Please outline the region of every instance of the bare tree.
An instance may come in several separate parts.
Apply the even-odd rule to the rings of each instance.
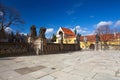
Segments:
[[[105,49],[107,46],[107,42],[113,39],[114,35],[113,35],[109,26],[101,26],[97,28],[96,31],[96,35],[97,33],[100,37],[101,45],[103,43],[105,45]]]
[[[98,27],[96,30],[96,33],[99,34],[101,39],[100,40],[104,42],[106,42],[110,40],[111,36],[109,35],[111,35],[111,31],[109,27],[110,26],[100,26],[102,27]]]
[[[1,29],[5,29],[6,27],[10,27],[12,25],[23,24],[24,22],[21,18],[19,13],[16,9],[8,7],[0,3],[0,27]]]

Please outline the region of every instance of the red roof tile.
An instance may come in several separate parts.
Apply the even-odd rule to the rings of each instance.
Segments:
[[[95,35],[90,35],[86,36],[81,36],[80,39],[82,41],[84,41],[84,37],[88,38],[87,39],[87,41],[94,42],[95,42]]]
[[[74,32],[67,28],[61,28],[66,36],[66,38],[75,38],[76,37]]]
[[[65,34],[74,35],[75,35],[74,32],[73,33],[70,29],[66,28],[61,28]]]
[[[103,41],[109,41],[120,38],[120,33],[119,33],[115,35],[113,34],[106,34],[100,35],[100,40]],[[96,38],[95,40],[95,35],[90,35],[86,36],[81,36],[80,39],[82,41],[84,41],[84,37],[88,38],[87,39],[87,41],[94,42],[95,42]]]

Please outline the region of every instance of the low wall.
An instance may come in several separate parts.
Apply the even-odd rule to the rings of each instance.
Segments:
[[[42,49],[37,50],[39,49],[36,48],[40,46],[35,47],[34,45],[26,43],[11,43],[3,42],[5,43],[0,43],[0,57],[7,56],[19,56],[26,55],[41,54],[53,54],[66,52],[79,50],[81,49],[79,49],[77,44],[61,44],[47,43],[40,48]],[[38,45],[40,45],[39,43]],[[38,50],[38,53],[37,51]]]
[[[44,45],[42,54],[51,54],[54,53],[52,54],[57,53],[60,51],[60,44],[48,43],[45,45]]]
[[[33,50],[31,49],[30,48],[30,47],[28,43],[8,43],[6,42],[2,43],[4,42],[0,43],[0,57],[3,56],[12,56],[25,55],[29,55],[30,53],[29,54],[30,50]]]
[[[102,45],[102,50],[120,50],[120,45]]]
[[[58,44],[50,43],[46,43],[48,44],[44,45],[43,50],[44,51],[39,53],[42,54],[50,54],[59,53],[71,51],[81,50],[79,49],[77,44]]]

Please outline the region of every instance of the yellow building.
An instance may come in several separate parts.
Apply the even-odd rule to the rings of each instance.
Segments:
[[[104,45],[106,41],[107,46],[108,45],[114,45],[112,46],[116,45],[120,45],[120,33],[116,33],[118,34],[113,35],[115,34],[106,34],[100,35],[100,39],[99,43],[100,45]],[[88,35],[86,36],[81,36],[80,39],[80,45],[82,49],[91,48],[91,44],[93,48],[95,48],[96,40],[95,35]],[[86,37],[86,42],[85,40]]]
[[[60,34],[61,32],[63,35],[63,44],[75,44],[76,42],[76,36],[74,32],[67,28],[60,27],[57,32],[56,37],[57,37],[56,42],[56,43],[60,43],[62,38]]]

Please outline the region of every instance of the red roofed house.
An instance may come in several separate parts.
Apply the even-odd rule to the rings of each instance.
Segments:
[[[106,34],[100,35],[100,40],[101,44],[115,45],[120,45],[120,33],[115,33],[117,34]],[[81,48],[90,48],[90,45],[95,45],[96,41],[95,35],[88,35],[86,36],[81,36],[80,39]],[[85,39],[86,37],[86,41],[85,43]]]
[[[57,38],[56,43],[60,43],[61,39],[61,36],[60,34],[62,31],[63,35],[63,43],[66,44],[74,44],[76,41],[76,37],[75,33],[71,30],[67,28],[60,27],[58,31],[57,32],[56,36]]]

